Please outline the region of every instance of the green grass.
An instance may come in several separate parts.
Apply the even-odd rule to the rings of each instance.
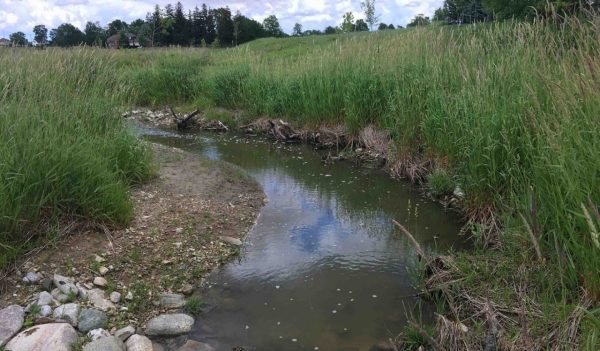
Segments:
[[[572,308],[584,289],[597,307],[600,299],[600,248],[594,242],[594,228],[600,227],[600,219],[593,215],[600,197],[600,15],[559,21],[505,22],[467,26],[438,26],[380,33],[350,34],[303,38],[263,39],[232,49],[135,52],[142,65],[122,75],[126,85],[153,86],[157,76],[185,76],[181,82],[168,82],[167,87],[183,85],[165,96],[159,89],[138,89],[132,93],[139,103],[168,104],[173,100],[243,110],[245,118],[270,117],[283,118],[299,126],[344,124],[354,134],[369,125],[389,131],[401,159],[406,155],[429,160],[453,172],[445,175],[434,173],[428,177],[430,189],[441,194],[451,192],[451,185],[460,187],[465,193],[463,204],[466,215],[486,223],[500,223],[500,247],[521,248],[513,252],[492,253],[515,265],[523,259],[510,256],[523,251],[530,255],[525,261],[535,259],[531,238],[520,216],[524,216],[540,245],[551,280],[541,274],[527,275],[528,279],[539,279],[535,298],[560,304],[566,309]],[[487,277],[499,284],[512,273],[507,269]],[[119,53],[118,60],[131,60],[130,53]],[[475,233],[485,238],[485,227],[477,226]],[[588,340],[598,337],[586,332]],[[590,215],[586,217],[582,205]]]
[[[126,223],[132,215],[132,207],[128,195],[129,185],[148,179],[151,172],[148,153],[128,130],[121,120],[118,108],[127,103],[129,88],[119,83],[114,63],[108,55],[97,55],[95,51],[75,49],[70,51],[54,50],[37,51],[29,50],[0,50],[0,141],[0,252],[0,267],[37,244],[44,237],[44,223],[69,215],[116,223]]]

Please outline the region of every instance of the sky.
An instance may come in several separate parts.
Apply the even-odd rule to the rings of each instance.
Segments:
[[[157,4],[163,7],[168,3],[176,3],[176,0],[10,0],[0,0],[0,37],[8,38],[11,32],[23,31],[29,40],[33,38],[32,29],[36,24],[44,24],[50,29],[55,28],[62,23],[69,22],[83,30],[87,21],[98,22],[103,26],[115,19],[119,19],[130,22],[138,18],[143,18]],[[314,29],[322,30],[327,26],[339,25],[345,12],[352,11],[357,19],[363,17],[359,0],[263,0],[255,1],[233,0],[181,0],[186,11],[204,2],[211,8],[228,6],[234,14],[238,9],[245,15],[261,22],[267,16],[273,14],[277,16],[284,31],[290,34],[295,23],[302,23],[303,30]],[[431,16],[436,8],[440,7],[443,0],[376,0],[376,9],[382,23],[405,26],[417,13]]]

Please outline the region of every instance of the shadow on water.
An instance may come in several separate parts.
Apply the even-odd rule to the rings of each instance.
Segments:
[[[417,190],[405,183],[392,180],[382,171],[361,168],[345,162],[328,165],[323,164],[319,153],[304,145],[276,145],[266,140],[235,135],[195,134],[181,134],[141,128],[141,133],[151,140],[233,163],[243,168],[261,184],[269,201],[261,211],[257,223],[246,238],[242,256],[239,261],[226,265],[211,275],[203,297],[206,307],[199,319],[193,336],[224,350],[241,345],[261,350],[370,350],[373,345],[396,335],[405,326],[408,313],[420,315],[426,320],[431,318],[433,307],[416,297],[407,272],[415,263],[414,249],[391,223],[392,218],[404,224],[423,246],[439,251],[464,246],[465,239],[458,235],[460,227],[458,215],[444,211],[440,205],[422,198]]]

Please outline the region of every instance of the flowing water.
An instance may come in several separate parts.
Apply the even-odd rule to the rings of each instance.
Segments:
[[[204,310],[198,318],[192,337],[211,344],[219,350],[231,350],[235,345],[254,350],[371,350],[377,343],[397,335],[406,324],[408,315],[431,320],[433,307],[415,296],[410,271],[416,265],[415,250],[392,224],[392,218],[404,224],[424,247],[441,251],[464,245],[464,238],[459,235],[459,218],[438,204],[423,198],[417,189],[403,182],[395,181],[382,171],[358,167],[346,161],[326,166],[321,160],[322,155],[307,146],[277,145],[263,139],[240,136],[208,134],[183,134],[146,130],[147,138],[238,165],[260,183],[269,201],[262,209],[256,224],[246,237],[239,260],[224,266],[209,277],[209,284],[203,292]]]

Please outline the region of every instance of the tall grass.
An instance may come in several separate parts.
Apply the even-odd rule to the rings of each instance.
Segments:
[[[132,206],[128,197],[128,185],[147,179],[151,172],[148,153],[122,123],[118,108],[127,101],[131,89],[119,83],[118,72],[111,58],[93,51],[76,49],[67,51],[0,50],[0,200],[0,267],[36,243],[34,235],[42,238],[44,228],[39,226],[40,222],[59,218],[66,214],[119,223],[125,223],[132,215]]]
[[[600,19],[597,14],[584,18],[538,21],[533,23],[509,22],[457,27],[436,27],[365,34],[282,39],[262,39],[234,49],[208,52],[178,51],[176,63],[170,53],[141,53],[149,63],[134,74],[131,80],[138,86],[153,85],[157,76],[168,75],[174,69],[184,76],[185,90],[175,98],[191,101],[210,101],[217,105],[244,110],[250,115],[283,117],[303,125],[344,123],[352,133],[370,124],[388,131],[401,150],[437,160],[452,174],[466,195],[467,208],[476,214],[479,209],[491,209],[501,216],[503,228],[525,232],[519,214],[525,214],[529,221],[538,224],[536,231],[546,256],[561,266],[564,291],[577,292],[581,286],[600,299],[600,249],[595,246],[581,204],[589,205],[589,198],[597,206],[600,195]],[[160,92],[141,89],[138,102],[169,103]]]

